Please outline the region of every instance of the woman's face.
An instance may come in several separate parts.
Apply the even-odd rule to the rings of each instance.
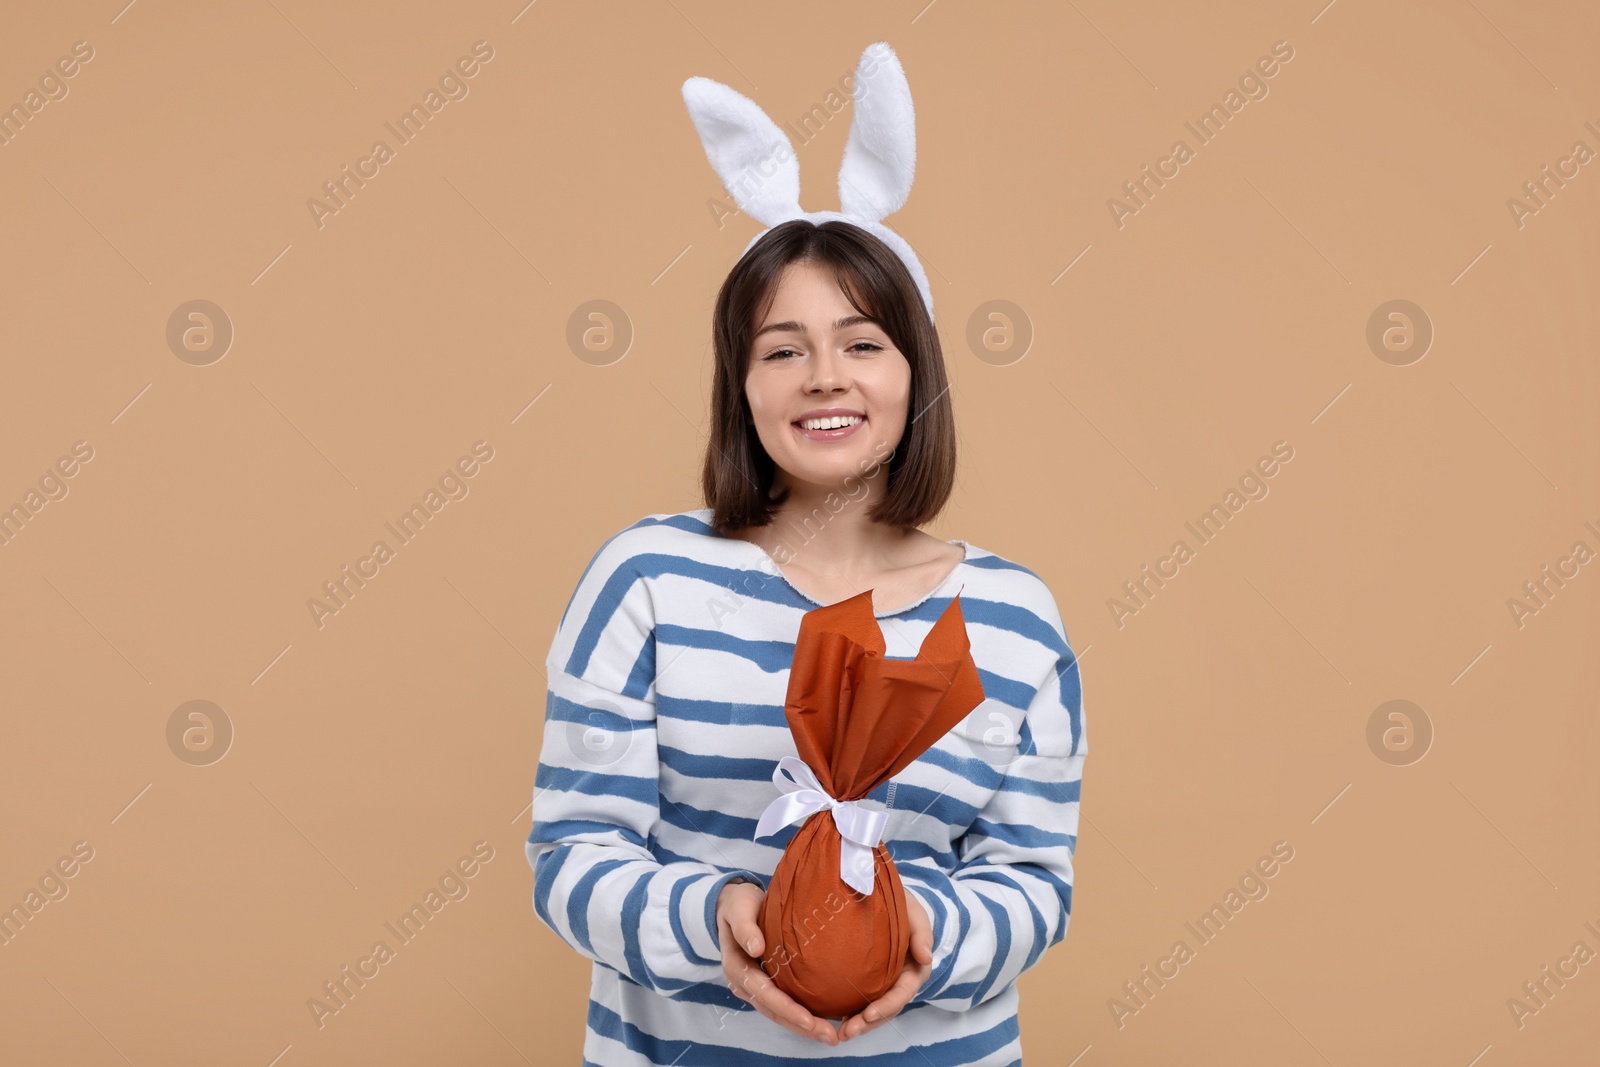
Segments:
[[[745,389],[760,442],[787,480],[832,488],[888,459],[906,429],[911,374],[909,362],[878,324],[862,317],[848,301],[828,268],[810,261],[791,262],[778,282],[772,303],[751,341]],[[834,429],[807,429],[800,424],[824,413],[853,416]]]

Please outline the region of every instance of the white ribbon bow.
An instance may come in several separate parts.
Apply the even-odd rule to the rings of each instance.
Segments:
[[[860,807],[856,801],[840,801],[825,793],[811,768],[797,756],[784,756],[777,763],[772,780],[782,793],[770,802],[760,817],[754,835],[757,839],[771,835],[790,823],[798,822],[827,807],[841,836],[840,867],[842,880],[865,896],[873,892],[875,868],[872,851],[879,842],[888,819],[888,812]]]

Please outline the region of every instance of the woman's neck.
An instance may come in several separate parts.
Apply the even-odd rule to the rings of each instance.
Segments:
[[[913,530],[889,526],[873,521],[868,512],[881,497],[880,492],[851,498],[840,489],[791,485],[788,498],[775,509],[773,521],[765,527],[755,527],[744,531],[747,538],[763,547],[779,564],[819,575],[836,575],[893,569],[907,564],[907,550],[924,538]]]

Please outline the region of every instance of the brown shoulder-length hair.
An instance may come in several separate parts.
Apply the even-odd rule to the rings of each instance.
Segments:
[[[818,224],[800,218],[775,226],[741,258],[723,283],[715,305],[713,327],[714,370],[710,435],[703,464],[702,493],[712,513],[711,524],[719,533],[770,523],[789,491],[770,498],[776,466],[758,439],[745,390],[752,336],[774,300],[778,279],[791,262],[813,261],[831,268],[846,298],[858,312],[876,321],[911,366],[906,432],[887,461],[887,493],[867,514],[876,522],[913,529],[930,521],[941,512],[953,489],[957,453],[954,418],[941,346],[926,305],[906,266],[888,246],[867,231],[846,221],[831,220]]]

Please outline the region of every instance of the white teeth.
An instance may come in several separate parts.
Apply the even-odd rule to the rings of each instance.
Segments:
[[[801,420],[800,424],[803,428],[813,430],[823,430],[840,428],[853,425],[863,421],[862,417],[856,416],[833,416],[835,417]]]

